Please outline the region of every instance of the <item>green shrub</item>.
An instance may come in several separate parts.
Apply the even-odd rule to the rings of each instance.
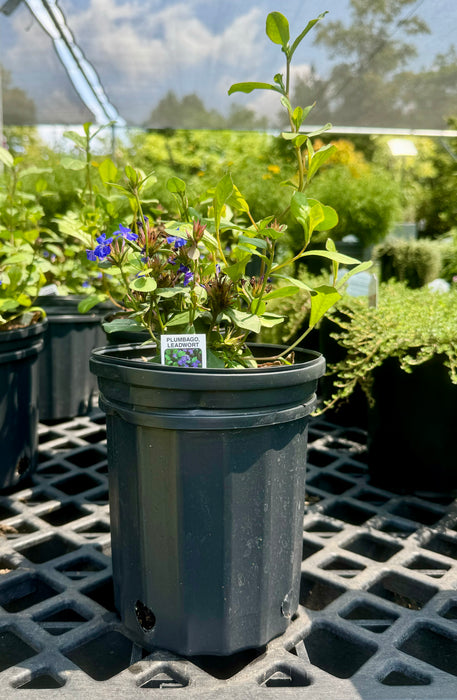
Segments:
[[[380,169],[372,167],[362,171],[358,177],[352,173],[349,167],[343,165],[326,169],[314,181],[309,189],[309,195],[314,197],[326,204],[332,206],[339,214],[339,223],[332,231],[332,237],[336,240],[340,240],[348,235],[354,235],[363,246],[367,247],[382,241],[391,229],[399,214],[400,202],[399,189],[389,173]]]
[[[350,396],[358,385],[362,388],[372,403],[371,388],[374,370],[389,358],[397,358],[402,370],[410,373],[415,365],[422,364],[436,355],[442,356],[452,382],[457,384],[457,287],[446,293],[435,292],[426,287],[411,290],[403,283],[391,280],[380,285],[378,308],[369,307],[366,299],[345,297],[330,317],[341,329],[330,336],[345,350],[343,359],[328,367],[328,374],[333,380],[334,395],[328,405],[332,405]]]
[[[442,260],[442,247],[440,243],[429,240],[414,240],[390,239],[377,246],[374,252],[374,258],[379,262],[381,281],[387,281],[392,278],[404,282],[411,288],[421,287],[441,276]]]
[[[457,229],[453,228],[446,237],[440,240],[441,250],[441,271],[440,276],[449,282],[453,282],[455,277],[457,276]]]

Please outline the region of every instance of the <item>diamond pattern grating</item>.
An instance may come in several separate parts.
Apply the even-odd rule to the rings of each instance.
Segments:
[[[310,425],[300,607],[287,632],[263,649],[244,652],[228,658],[197,657],[185,660],[165,651],[148,652],[131,643],[114,609],[111,572],[108,493],[104,416],[96,411],[90,416],[39,427],[40,463],[37,474],[16,493],[0,496],[0,694],[2,698],[34,697],[81,698],[88,694],[102,698],[169,697],[171,691],[180,689],[179,697],[241,700],[284,697],[308,700],[335,698],[374,700],[401,699],[455,700],[457,684],[457,499],[430,495],[404,496],[371,487],[364,461],[365,432],[314,419]]]

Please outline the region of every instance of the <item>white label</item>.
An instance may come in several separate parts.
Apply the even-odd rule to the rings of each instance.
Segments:
[[[173,335],[160,335],[161,353],[161,363],[168,366],[190,368],[206,368],[206,336],[203,334],[179,334]]]
[[[54,295],[58,295],[58,287],[54,284],[50,284],[45,286],[44,286],[40,289],[39,294],[41,296]]]

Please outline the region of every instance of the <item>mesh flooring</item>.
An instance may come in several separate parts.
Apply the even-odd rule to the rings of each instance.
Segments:
[[[114,609],[111,570],[105,431],[103,414],[95,411],[91,416],[51,425],[40,424],[40,463],[37,474],[15,494],[0,497],[0,690],[1,698],[35,697],[78,698],[91,693],[96,697],[148,697],[145,692],[164,698],[179,689],[178,697],[247,699],[284,697],[314,700],[328,697],[365,700],[402,699],[455,700],[457,684],[457,501],[450,497],[408,497],[372,488],[365,473],[365,432],[313,419],[309,435],[307,508],[304,519],[303,554],[300,607],[287,632],[263,649],[245,652],[226,658],[196,657],[190,661],[159,650],[150,654],[129,641]]]

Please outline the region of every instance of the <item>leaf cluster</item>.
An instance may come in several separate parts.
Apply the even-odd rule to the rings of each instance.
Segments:
[[[42,314],[41,309],[35,306],[35,302],[41,288],[45,282],[45,273],[47,261],[38,254],[38,244],[41,228],[42,209],[36,202],[34,197],[24,190],[23,183],[31,174],[35,174],[36,169],[24,167],[22,156],[14,157],[4,148],[0,148],[0,161],[3,165],[3,175],[0,185],[0,330],[5,330],[20,325],[28,325],[38,319]]]
[[[345,357],[340,361],[328,367],[328,375],[333,378],[334,393],[327,405],[332,405],[351,395],[357,385],[361,387],[372,402],[370,390],[373,378],[373,372],[389,358],[397,358],[402,371],[410,373],[415,365],[424,363],[436,355],[444,356],[444,365],[449,369],[450,382],[457,383],[457,290],[454,286],[448,293],[435,292],[426,287],[411,289],[401,282],[391,280],[380,285],[378,308],[368,307],[366,299],[345,296],[338,308],[330,317],[339,329],[330,335],[344,349]]]

